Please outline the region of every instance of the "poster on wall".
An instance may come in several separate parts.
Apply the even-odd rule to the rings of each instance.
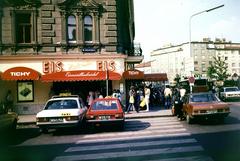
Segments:
[[[33,88],[33,82],[31,81],[21,81],[17,82],[17,88],[18,96],[17,94],[18,98],[18,102],[27,102],[34,101]]]

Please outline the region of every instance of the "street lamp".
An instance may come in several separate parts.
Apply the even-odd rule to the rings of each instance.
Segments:
[[[219,6],[206,10],[204,10],[200,12],[198,12],[190,16],[189,21],[189,38],[190,52],[190,56],[192,56],[192,54],[191,49],[192,51],[191,44],[191,21],[193,17],[199,15],[203,13],[208,12],[215,10],[224,6],[225,5],[219,5]]]

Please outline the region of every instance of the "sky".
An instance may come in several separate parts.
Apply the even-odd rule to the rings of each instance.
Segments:
[[[134,0],[134,8],[135,30],[135,36],[134,43],[140,43],[144,56],[144,60],[150,60],[149,56],[151,51],[161,48],[167,44],[171,44],[176,45],[184,43],[189,42],[190,37],[189,36],[189,22],[191,15],[203,11],[213,8],[220,5],[224,5],[225,6],[212,11],[203,13],[193,17],[191,21],[191,41],[202,41],[203,38],[211,38],[211,40],[215,40],[215,38],[224,38],[228,41],[236,43],[240,43],[240,0]]]

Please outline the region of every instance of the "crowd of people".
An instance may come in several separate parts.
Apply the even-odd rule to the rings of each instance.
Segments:
[[[141,110],[142,111],[149,111],[150,107],[153,108],[158,108],[171,109],[174,104],[174,101],[183,97],[183,96],[186,92],[186,90],[180,87],[174,87],[174,88],[167,85],[157,86],[152,86],[151,84],[147,85],[146,84],[143,84],[135,86],[133,85],[129,87],[129,91],[127,91],[126,95],[122,93],[121,93],[119,89],[114,89],[109,97],[113,97],[118,98],[121,102],[123,104],[125,104],[124,109],[127,114],[131,111],[136,111],[137,113]],[[87,106],[90,106],[94,99],[99,98],[103,98],[104,96],[98,91],[89,91],[86,97],[83,97]],[[127,102],[123,102],[124,100]]]
[[[131,86],[129,92],[128,91],[128,96],[126,112],[129,113],[130,110],[138,112],[141,110],[149,111],[149,106],[154,107],[167,109],[171,109],[174,104],[176,100],[180,102],[182,102],[183,96],[185,95],[186,91],[187,90],[182,87],[171,87],[167,85],[163,86],[154,87],[152,87],[151,83],[148,87],[146,84],[143,88],[136,86]],[[181,108],[180,106],[181,104],[177,107]]]

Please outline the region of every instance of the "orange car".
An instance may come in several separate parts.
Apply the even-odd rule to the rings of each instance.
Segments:
[[[119,125],[120,129],[124,127],[124,122],[125,120],[123,108],[118,98],[98,98],[96,99],[95,99],[89,108],[86,115],[86,119],[87,123],[99,126],[102,124],[115,124]]]
[[[218,120],[219,121],[223,122],[225,117],[226,117],[229,115],[230,111],[229,105],[221,101],[214,93],[208,92],[204,92],[200,93],[193,93],[186,96],[184,101],[183,108],[183,112],[186,119],[189,124],[193,123],[194,119],[200,118],[207,119],[213,118]]]

